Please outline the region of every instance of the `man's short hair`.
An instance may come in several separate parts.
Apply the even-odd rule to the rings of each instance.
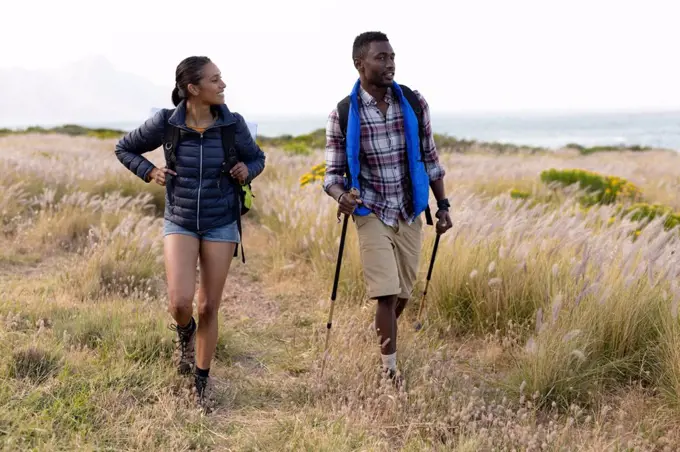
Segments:
[[[383,33],[375,31],[368,31],[370,32],[365,32],[357,36],[354,41],[353,47],[353,51],[352,55],[353,59],[363,58],[365,57],[371,42],[389,42],[387,36]]]

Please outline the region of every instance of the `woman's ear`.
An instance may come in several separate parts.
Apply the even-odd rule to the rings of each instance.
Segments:
[[[190,94],[194,96],[197,96],[199,93],[199,88],[197,85],[189,84],[188,84],[187,88]]]

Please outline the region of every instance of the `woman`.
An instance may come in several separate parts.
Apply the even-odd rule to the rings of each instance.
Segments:
[[[121,163],[146,182],[154,181],[167,189],[164,218],[164,254],[169,296],[169,310],[176,323],[172,327],[178,334],[176,361],[179,373],[190,374],[193,367],[195,386],[201,405],[206,401],[209,372],[218,337],[218,312],[224,285],[235,250],[240,238],[236,220],[240,214],[240,200],[235,183],[248,184],[264,170],[265,156],[252,137],[242,116],[229,110],[224,103],[224,83],[218,68],[208,57],[193,57],[183,60],[176,69],[176,85],[172,93],[173,110],[161,110],[137,129],[124,136],[116,146],[116,154]],[[175,149],[176,160],[173,169],[156,167],[142,155],[163,145],[165,124],[179,129],[179,140]],[[222,171],[225,160],[221,128],[235,127],[235,145],[240,161],[227,171]],[[196,263],[200,259],[200,281],[197,311],[198,323],[193,316],[193,303],[196,281]]]

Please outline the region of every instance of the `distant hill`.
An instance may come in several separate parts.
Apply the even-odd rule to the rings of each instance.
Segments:
[[[148,117],[151,106],[160,107],[171,106],[170,98],[171,88],[157,85],[140,76],[119,71],[104,57],[91,57],[56,69],[34,70],[0,68],[0,128],[36,125],[48,125],[70,123],[91,124],[132,121],[137,122]]]

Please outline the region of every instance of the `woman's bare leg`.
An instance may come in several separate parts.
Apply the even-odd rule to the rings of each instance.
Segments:
[[[179,234],[172,234],[164,237],[164,254],[169,300],[168,310],[177,324],[172,328],[178,331],[178,354],[175,359],[180,373],[190,373],[194,363],[195,323],[193,319],[193,301],[196,283],[196,267],[199,251],[199,239],[190,236]]]
[[[231,263],[236,244],[229,242],[218,242],[202,241],[200,248],[200,280],[198,304],[198,321],[196,366],[198,370],[209,370],[216,346],[218,334],[218,313],[224,287]]]

